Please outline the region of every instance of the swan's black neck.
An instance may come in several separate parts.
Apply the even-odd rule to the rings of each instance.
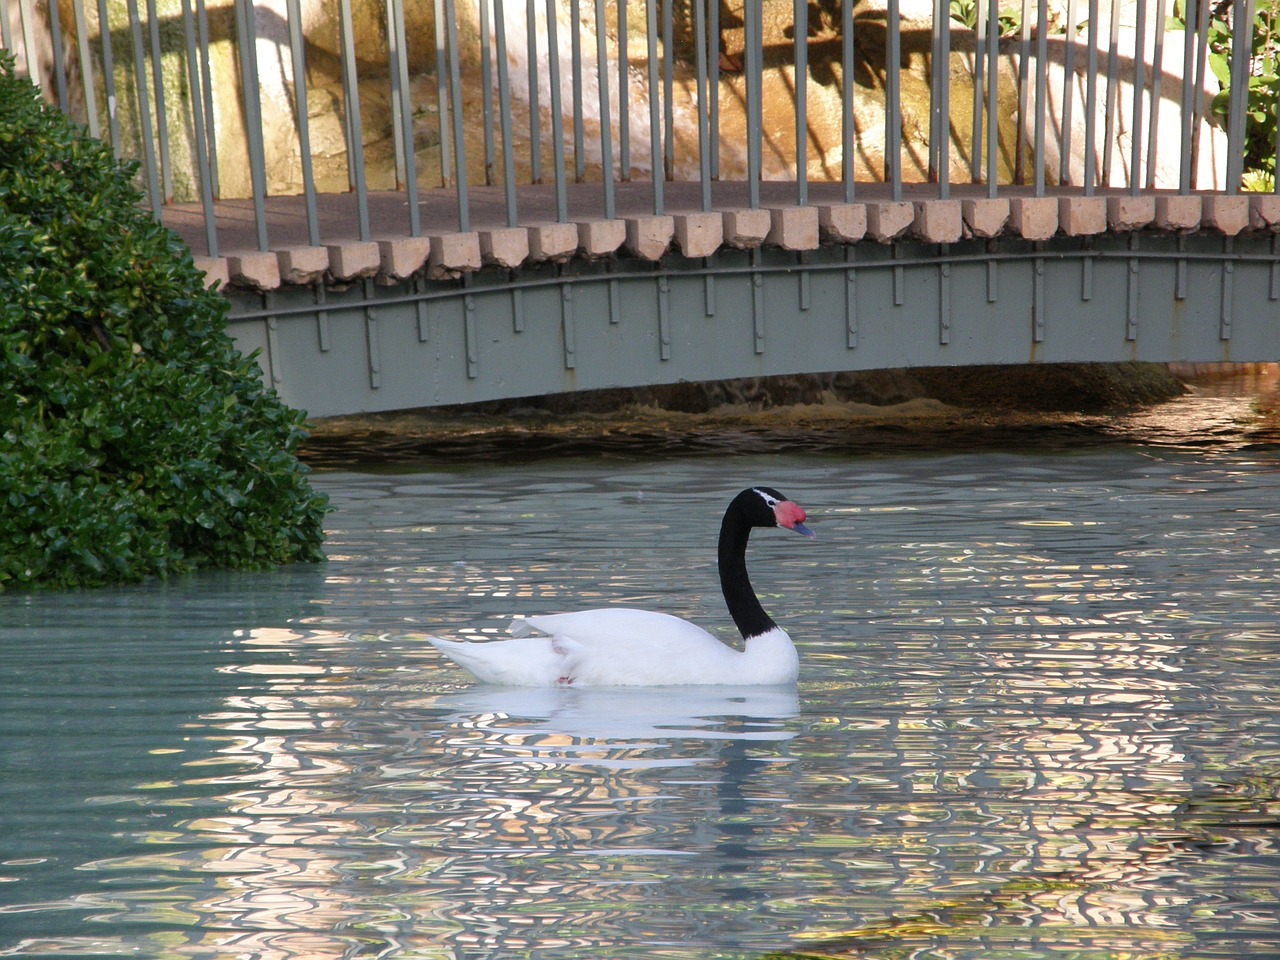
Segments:
[[[739,503],[735,501],[730,506],[722,522],[718,548],[718,566],[723,594],[729,611],[743,637],[750,638],[767,632],[778,627],[761,606],[748,577],[745,556],[751,525]]]

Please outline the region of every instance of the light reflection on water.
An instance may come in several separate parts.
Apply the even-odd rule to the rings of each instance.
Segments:
[[[332,474],[319,479],[335,501],[328,566],[61,597],[0,596],[0,817],[0,955],[203,957],[758,957],[774,952],[886,958],[1276,956],[1280,765],[1278,520],[1280,475],[1274,455],[1176,453],[1114,447],[1102,451],[897,457],[791,456],[639,463],[560,462],[379,476]],[[516,691],[477,687],[421,640],[425,633],[499,632],[510,614],[615,602],[659,607],[727,630],[711,564],[719,508],[740,485],[769,481],[810,509],[818,541],[757,534],[749,561],[764,602],[800,643],[803,669],[799,690]]]

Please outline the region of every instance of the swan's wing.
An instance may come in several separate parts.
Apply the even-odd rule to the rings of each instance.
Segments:
[[[688,621],[668,614],[631,608],[611,607],[569,613],[535,616],[513,621],[510,632],[518,637],[529,637],[537,633],[552,637],[573,640],[592,652],[597,650],[619,652],[622,648],[637,647],[651,655],[667,644],[684,652],[710,642],[723,649],[724,644],[707,631]]]
[[[571,678],[582,653],[581,646],[569,639],[541,636],[531,636],[507,641],[473,642],[452,641],[434,637],[427,638],[441,652],[484,682],[520,686],[551,686]]]

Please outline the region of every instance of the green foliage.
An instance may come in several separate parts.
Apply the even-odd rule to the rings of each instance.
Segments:
[[[1276,107],[1280,92],[1280,4],[1263,1],[1257,8],[1252,25],[1244,140],[1245,158],[1244,188],[1249,189],[1268,189],[1274,184],[1277,124]],[[1231,91],[1230,60],[1233,37],[1232,25],[1226,19],[1215,19],[1210,22],[1208,34],[1209,66],[1222,88],[1213,101],[1212,108],[1227,126]]]
[[[225,330],[225,298],[206,290],[185,246],[138,206],[140,196],[132,184],[133,165],[120,164],[109,150],[41,101],[33,84],[14,75],[12,57],[0,56],[0,375],[0,586],[76,586],[131,581],[209,566],[257,569],[295,560],[320,561],[326,500],[312,491],[296,454],[304,418],[263,387],[255,362],[238,354]]]
[[[972,30],[977,30],[978,6],[976,0],[949,0],[950,19],[960,26]],[[999,37],[1016,37],[1021,30],[1021,9],[1015,5],[998,9],[997,13]]]

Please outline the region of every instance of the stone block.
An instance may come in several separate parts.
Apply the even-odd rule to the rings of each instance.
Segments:
[[[430,236],[430,250],[428,260],[428,273],[434,279],[454,279],[467,272],[478,270],[482,263],[479,235],[476,231],[435,235]]]
[[[792,251],[804,251],[817,249],[819,245],[819,225],[817,208],[809,206],[787,206],[770,209],[770,229],[766,239],[767,243]]]
[[[238,285],[261,291],[276,290],[281,284],[278,258],[274,252],[255,252],[227,257],[227,262],[230,279]]]
[[[329,268],[330,255],[326,247],[303,246],[283,249],[276,252],[281,279],[285,284],[305,285],[314,284],[322,281],[326,272]]]
[[[350,241],[327,246],[330,272],[334,279],[340,282],[350,282],[372,276],[377,273],[381,263],[381,257],[376,243],[364,241]]]
[[[204,274],[204,280],[206,288],[212,288],[216,285],[224,287],[230,283],[230,274],[226,258],[194,257],[193,262],[195,269]]]
[[[529,257],[529,233],[525,227],[507,227],[480,231],[478,236],[482,262],[508,269],[516,269]]]
[[[1062,197],[1058,199],[1058,219],[1062,232],[1068,236],[1089,236],[1104,233],[1108,225],[1106,197],[1088,197]]]
[[[960,200],[950,199],[931,199],[913,203],[914,213],[913,232],[916,237],[928,243],[947,244],[960,240],[963,234],[962,206]]]
[[[644,260],[657,261],[665,254],[671,243],[674,232],[674,218],[666,215],[654,215],[626,219],[626,247],[631,254]]]
[[[843,204],[821,205],[818,208],[820,233],[825,239],[840,243],[857,243],[867,234],[867,215],[865,203],[844,203]]]
[[[728,210],[723,212],[723,228],[725,244],[738,249],[752,249],[760,246],[769,234],[772,224],[771,215],[767,209],[748,209]]]
[[[597,259],[613,255],[626,241],[626,223],[621,219],[587,221],[577,224],[578,234],[578,252],[589,259]]]
[[[1057,197],[1022,197],[1011,199],[1009,225],[1011,230],[1026,240],[1037,241],[1048,240],[1058,231],[1058,210]]]
[[[1129,232],[1143,229],[1155,220],[1155,198],[1151,196],[1112,196],[1107,198],[1107,216],[1109,229],[1119,232]]]
[[[1162,230],[1185,233],[1197,230],[1200,226],[1202,211],[1201,197],[1197,195],[1171,195],[1156,197],[1154,222]]]
[[[1250,225],[1254,230],[1280,232],[1280,195],[1272,194],[1251,194],[1250,199]]]
[[[579,240],[577,223],[544,223],[531,225],[528,229],[530,259],[536,262],[550,261],[561,262],[568,260],[577,252]]]
[[[962,200],[962,216],[966,232],[968,236],[984,239],[989,239],[997,237],[1004,232],[1010,213],[1008,198],[976,198]]]
[[[1250,220],[1249,197],[1242,195],[1211,195],[1203,197],[1201,225],[1227,236],[1234,236],[1245,230],[1249,225]]]
[[[720,247],[724,239],[724,218],[719,212],[700,212],[689,214],[678,215],[674,217],[676,245],[685,257],[695,258],[712,256]]]
[[[878,242],[889,243],[907,233],[914,223],[914,210],[911,202],[901,201],[879,201],[866,204],[867,222],[867,232]]]
[[[402,280],[411,276],[421,269],[428,260],[430,248],[430,239],[425,237],[399,237],[377,241],[380,258],[380,274],[390,280]]]

